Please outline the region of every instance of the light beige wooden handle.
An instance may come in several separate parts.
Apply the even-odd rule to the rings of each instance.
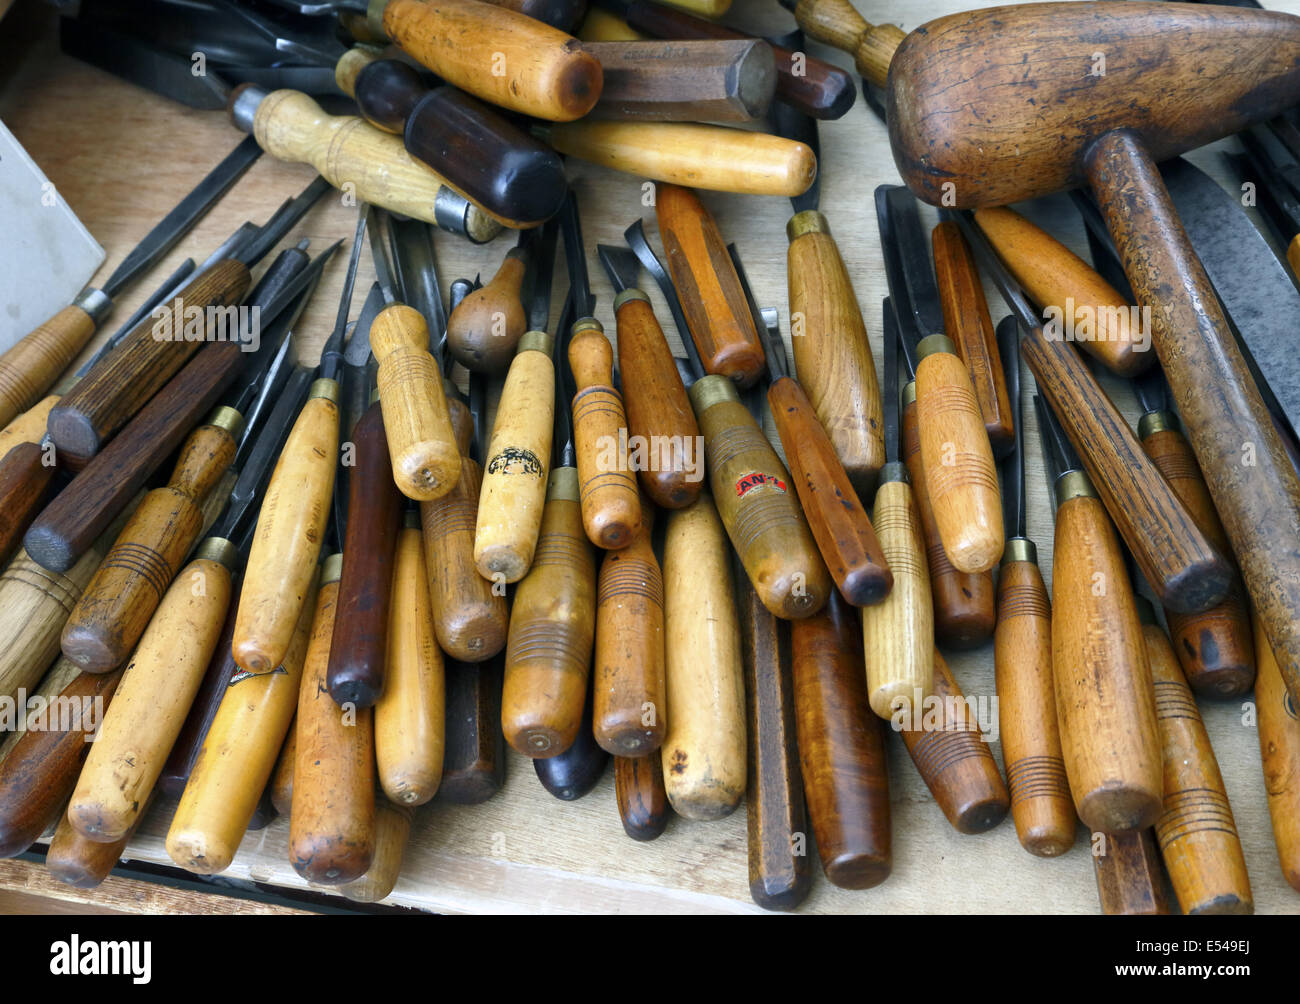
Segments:
[[[15,446],[25,442],[39,443],[46,434],[49,412],[60,401],[60,396],[54,393],[42,399],[35,405],[11,420],[0,432],[0,458]]]
[[[0,426],[6,426],[21,413],[34,405],[84,347],[94,333],[96,325],[90,314],[76,305],[69,305],[58,312],[19,341],[0,357]]]
[[[1254,623],[1257,657],[1255,699],[1258,710],[1258,728],[1265,787],[1278,859],[1284,877],[1291,887],[1300,893],[1300,709],[1288,692],[1271,649],[1264,637],[1262,625],[1257,616]]]
[[[338,407],[330,397],[311,397],[304,406],[286,442],[269,483],[249,554],[231,649],[240,668],[252,672],[266,673],[282,663],[313,577],[329,514],[338,454]]]
[[[412,826],[413,811],[410,807],[396,805],[385,798],[377,798],[375,847],[371,865],[363,876],[339,887],[338,891],[351,900],[369,903],[382,901],[391,893],[399,877]]]
[[[111,843],[124,837],[136,820],[163,767],[185,719],[218,640],[230,597],[230,572],[220,563],[199,557],[183,570],[169,589],[128,665],[86,761],[69,805],[68,818],[76,830],[90,840]]]

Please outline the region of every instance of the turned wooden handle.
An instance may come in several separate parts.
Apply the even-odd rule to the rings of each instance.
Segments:
[[[76,784],[83,762],[94,744],[86,739],[101,723],[98,707],[93,715],[64,723],[74,726],[68,729],[27,729],[0,763],[0,857],[11,857],[22,852],[37,840],[63,807]],[[77,708],[88,707],[87,702],[102,700],[103,710],[108,710],[122,674],[116,672],[107,674],[78,674],[58,692],[58,696],[74,703]],[[70,662],[58,664],[52,672],[59,672],[61,666],[75,673],[75,668]]]
[[[59,311],[20,340],[0,356],[0,427],[6,426],[23,412],[33,407],[90,340],[97,326],[93,317],[79,306],[70,305]]]
[[[1284,878],[1293,889],[1300,891],[1300,709],[1287,690],[1260,624],[1256,623],[1258,666],[1255,688],[1255,700],[1258,711],[1258,729],[1265,786],[1277,855]]]
[[[325,680],[337,611],[338,581],[325,581],[320,585],[311,634],[300,682],[296,720],[289,844],[289,859],[296,872],[308,881],[335,886],[363,876],[372,861],[375,841],[375,769],[372,708],[357,708],[347,714],[331,699]]]
[[[150,492],[135,511],[78,602],[63,629],[61,644],[65,654],[89,672],[105,672],[123,663],[146,628],[166,590],[202,530],[201,503],[233,461],[238,443],[227,427],[205,424],[191,434],[182,448],[181,455],[168,485]]]
[[[0,430],[0,458],[15,446],[22,442],[39,443],[47,432],[48,413],[60,399],[60,395],[51,394],[14,418]]]
[[[165,595],[126,668],[111,708],[89,753],[68,807],[68,820],[84,837],[101,843],[121,840],[135,823],[162,770],[191,705],[220,634],[229,603],[231,583],[229,570],[218,562],[199,557],[182,570]]]
[[[1078,815],[1091,829],[1109,833],[1151,826],[1160,814],[1162,800],[1161,757],[1148,659],[1119,545],[1104,507],[1096,498],[1080,495],[1062,502],[1057,511],[1054,543],[1051,631],[1056,702],[1067,776]]]
[[[106,440],[124,426],[198,351],[203,340],[194,337],[193,312],[238,305],[249,289],[250,269],[235,259],[224,259],[193,277],[171,301],[145,318],[94,366],[49,412],[48,431],[57,449],[82,458],[94,457]],[[238,332],[230,328],[234,322],[222,315],[226,344],[233,344]],[[204,332],[215,339],[216,332],[205,323]]]
[[[1015,447],[1015,424],[999,353],[995,331],[984,294],[982,280],[973,256],[957,224],[944,220],[932,231],[932,247],[945,330],[954,343],[958,356],[968,368],[990,444],[996,457],[1004,456]]]
[[[668,730],[660,750],[667,796],[675,812],[687,819],[707,820],[725,817],[737,808],[746,786],[746,712],[739,623],[737,617],[729,543],[711,496],[704,494],[691,506],[668,513],[663,549],[666,684],[668,708]]]
[[[738,601],[747,702],[748,782],[746,797],[749,877],[751,896],[758,905],[770,910],[790,910],[798,906],[809,893],[812,882],[811,858],[807,851],[808,825],[795,737],[795,714],[791,668],[790,626],[772,615],[746,581],[738,583]]]
[[[935,637],[949,647],[965,649],[984,644],[993,633],[996,621],[995,592],[991,570],[977,573],[959,572],[949,561],[939,534],[926,482],[922,456],[916,403],[914,399],[903,404],[901,418],[901,447],[909,477],[912,497],[920,524],[929,577]]]
[[[448,82],[494,104],[532,117],[565,122],[587,114],[600,96],[602,81],[601,65],[575,38],[532,18],[495,5],[468,0],[439,0],[435,4],[416,0],[391,0],[383,10],[383,28],[393,43]]]
[[[584,529],[593,543],[607,550],[628,546],[637,532],[641,517],[641,506],[634,472],[629,468],[627,452],[627,421],[621,395],[613,387],[613,351],[599,323],[593,320],[576,328],[569,346],[568,357],[576,387],[572,405],[574,441],[577,457]]]
[[[251,822],[274,769],[296,710],[302,672],[314,618],[316,591],[314,586],[300,614],[284,661],[274,672],[262,674],[234,673],[222,681],[222,699],[204,739],[167,833],[166,846],[168,856],[182,868],[200,874],[217,874],[228,868]]]
[[[870,497],[885,459],[884,426],[880,389],[867,331],[848,270],[823,216],[816,213],[800,213],[786,225],[790,240],[787,256],[787,270],[793,353],[798,378],[860,497]]]
[[[1142,627],[1154,688],[1157,725],[1163,752],[1164,810],[1155,823],[1155,832],[1179,905],[1185,914],[1252,914],[1254,907],[1245,860],[1220,770],[1193,696],[1167,638],[1159,627],[1148,623]]]
[[[483,663],[469,664],[449,660],[445,661],[446,697],[446,735],[441,783],[437,795],[439,801],[458,804],[476,804],[489,798],[502,788],[505,776],[506,746],[502,731],[502,682],[504,657],[500,655]]]
[[[593,695],[593,730],[599,746],[616,756],[644,756],[659,750],[669,724],[665,687],[664,582],[650,540],[654,509],[648,502],[642,506],[641,526],[629,546],[604,554],[597,581]]]
[[[546,135],[551,145],[561,153],[654,181],[714,191],[792,197],[800,195],[810,187],[817,173],[817,157],[806,144],[765,133],[708,124],[677,122],[607,122],[586,120],[551,127]]]
[[[892,24],[870,25],[847,0],[798,0],[797,4],[785,3],[784,6],[792,6],[799,26],[811,37],[841,49],[854,57],[858,72],[876,86],[882,88],[886,86],[889,65],[894,51],[906,35],[901,29]]]
[[[994,659],[1002,748],[1011,800],[1011,809],[1020,843],[1029,853],[1046,858],[1061,855],[1073,845],[1077,823],[1064,765],[1052,672],[1051,613],[1049,599],[1038,565],[1030,559],[1004,562],[999,573]]]
[[[511,363],[501,395],[485,459],[482,487],[479,496],[474,539],[474,562],[481,576],[494,581],[499,575],[507,583],[520,581],[531,566],[542,519],[549,471],[555,406],[555,370],[551,357],[543,351],[521,351]],[[560,402],[559,407],[568,407],[568,402]]]
[[[447,348],[456,361],[472,372],[498,373],[507,369],[515,355],[519,340],[527,328],[527,318],[519,295],[527,266],[527,256],[520,248],[512,248],[489,283],[469,293],[452,311],[447,323]]]
[[[45,855],[45,865],[50,874],[61,881],[76,888],[91,889],[99,886],[119,862],[131,837],[147,811],[152,799],[152,793],[144,808],[127,834],[117,841],[110,843],[93,842],[76,831],[65,814],[61,814]]]
[[[1093,835],[1094,840],[1104,841],[1103,853],[1093,854],[1093,860],[1101,908],[1104,915],[1167,915],[1168,911],[1163,870],[1153,831],[1149,829]]]
[[[375,841],[371,865],[362,876],[337,888],[348,899],[358,902],[372,903],[382,901],[391,893],[399,878],[412,827],[413,811],[409,806],[396,805],[386,798],[378,797],[376,801]]]
[[[445,741],[445,673],[443,655],[433,631],[429,576],[425,572],[425,556],[420,529],[407,527],[399,536],[393,572],[393,595],[398,598],[389,609],[386,687],[374,709],[375,753],[380,784],[387,798],[401,806],[415,806],[429,801],[437,791],[441,779]]]
[[[793,688],[799,754],[808,812],[824,872],[831,883],[844,889],[871,888],[888,878],[892,862],[888,773],[885,751],[885,725],[869,708],[858,614],[834,593],[822,614],[792,624]]]
[[[577,735],[585,702],[595,630],[595,598],[596,566],[592,549],[583,530],[580,508],[574,497],[547,500],[533,564],[516,590],[512,606],[499,720],[507,741],[517,751],[531,757],[555,756],[570,747]]]
[[[1245,694],[1254,684],[1256,668],[1255,645],[1244,588],[1235,570],[1227,596],[1218,605],[1197,614],[1166,610],[1166,620],[1179,662],[1193,691],[1222,699]],[[1190,445],[1177,428],[1165,427],[1142,438],[1142,447],[1177,495],[1191,518],[1225,560],[1232,561],[1232,550]]]
[[[572,744],[556,756],[532,759],[534,772],[542,786],[553,796],[565,801],[572,801],[583,797],[591,791],[600,780],[611,757],[596,741],[593,732],[593,708],[592,695],[588,690],[580,726]]]
[[[688,397],[661,328],[647,299],[629,296],[616,308],[618,360],[623,385],[630,444],[640,437],[639,449],[644,462],[637,465],[640,485],[655,504],[668,509],[679,509],[694,503],[703,488],[702,458],[696,449],[699,431]]]
[[[951,825],[961,834],[982,833],[999,824],[1006,816],[1010,803],[1010,797],[988,743],[981,735],[971,708],[939,652],[933,649],[933,697],[937,702],[933,715],[913,704],[910,710],[899,711],[895,721],[915,766]],[[926,724],[929,718],[939,716],[939,724]]]
[[[306,402],[287,439],[267,487],[250,550],[232,647],[239,667],[250,672],[268,672],[282,662],[315,570],[329,515],[338,455],[338,407],[329,397],[313,397]]]
[[[641,757],[615,757],[615,789],[617,806],[624,831],[632,839],[643,841],[655,840],[666,828],[671,812],[665,789],[662,763],[658,754]]]
[[[291,721],[283,744],[279,752],[268,790],[269,790],[273,806],[277,813],[286,817],[290,814],[292,803],[293,770],[296,757],[296,719]]]
[[[910,707],[930,693],[934,676],[931,655],[934,645],[934,616],[920,522],[911,486],[905,480],[883,482],[877,493],[871,518],[895,582],[884,602],[862,610],[864,656],[870,706],[877,716],[889,720],[900,706]]]
[[[422,314],[410,307],[396,303],[382,311],[374,320],[371,331],[372,348],[379,365],[377,379],[394,480],[403,494],[420,502],[439,498],[454,488],[459,476],[460,459],[439,368],[428,350],[429,332]]]
[[[0,460],[0,562],[8,560],[37,516],[50,493],[57,467],[52,461],[55,452],[36,443],[19,443],[11,448]]]
[[[775,424],[791,468],[792,478],[811,532],[824,560],[843,597],[855,606],[868,606],[884,601],[894,581],[870,520],[807,396],[795,380],[787,378],[775,382],[769,387],[768,398]]]
[[[812,615],[821,609],[833,584],[790,482],[790,476],[748,410],[735,399],[722,399],[696,414],[706,445],[706,457],[713,499],[749,580],[769,611],[788,620]]]

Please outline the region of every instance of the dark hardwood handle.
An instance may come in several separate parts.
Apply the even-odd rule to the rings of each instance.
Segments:
[[[1153,831],[1148,828],[1124,832],[1093,834],[1094,840],[1104,840],[1103,852],[1092,855],[1102,914],[1107,915],[1165,915],[1169,913],[1162,864]]]
[[[50,874],[61,881],[76,888],[89,889],[98,887],[117,864],[152,802],[151,794],[145,807],[125,836],[111,843],[103,843],[91,840],[80,833],[73,827],[65,814],[60,816],[45,855],[45,865]]]
[[[472,804],[484,801],[501,789],[505,776],[506,752],[502,728],[502,685],[504,656],[499,654],[485,662],[472,664],[446,659],[444,666],[445,678],[446,728],[442,777],[435,800],[459,804]]]
[[[658,753],[643,757],[615,757],[615,787],[617,806],[625,833],[634,840],[643,841],[654,840],[664,832],[671,814],[664,785],[662,761]]]
[[[472,372],[497,373],[506,371],[515,356],[519,340],[527,328],[527,318],[519,295],[527,267],[527,253],[517,247],[510,250],[492,279],[485,285],[469,293],[450,314],[447,325],[447,349],[455,360]]]
[[[577,27],[587,9],[587,0],[488,0],[496,5],[525,15],[562,31],[570,31]]]
[[[534,771],[543,787],[551,794],[562,800],[572,801],[587,795],[600,780],[610,759],[609,753],[596,742],[593,729],[593,696],[589,687],[585,697],[582,719],[574,741],[563,752],[551,757],[533,759]]]
[[[52,455],[38,443],[19,443],[7,452],[0,461],[0,562],[7,563],[49,496],[57,468],[50,460]]]

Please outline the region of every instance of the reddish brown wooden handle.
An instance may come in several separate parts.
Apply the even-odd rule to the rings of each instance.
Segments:
[[[57,467],[49,461],[53,455],[36,443],[20,443],[12,448],[0,461],[0,561],[6,563],[37,516],[48,495]]]
[[[95,321],[89,313],[74,304],[62,309],[15,344],[0,357],[0,428],[34,405],[87,343],[95,331]]]
[[[643,757],[615,757],[615,785],[617,805],[625,833],[634,840],[644,841],[656,839],[666,828],[671,812],[666,794],[661,757],[657,753]]]

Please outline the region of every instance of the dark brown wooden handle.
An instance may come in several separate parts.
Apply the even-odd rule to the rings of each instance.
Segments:
[[[893,584],[893,577],[870,520],[808,398],[795,380],[786,377],[772,384],[768,392],[769,403],[805,516],[825,563],[845,599],[855,606],[869,606],[883,601]]]
[[[74,828],[66,815],[60,816],[46,853],[45,864],[51,875],[74,888],[91,889],[99,886],[119,862],[127,845],[148,809],[151,797],[126,836],[110,843],[96,842],[84,836]]]
[[[47,452],[39,443],[20,443],[8,451],[0,461],[0,562],[7,563],[49,496],[57,466],[51,462],[52,451]]]
[[[1165,915],[1169,913],[1163,870],[1153,831],[1147,828],[1119,833],[1093,833],[1093,840],[1104,842],[1093,857],[1100,904],[1103,915]]]
[[[496,373],[505,372],[514,356],[517,344],[527,327],[527,319],[520,298],[520,291],[527,264],[526,255],[520,248],[510,250],[497,272],[487,284],[469,293],[450,314],[447,327],[447,348],[456,361],[472,372]]]
[[[657,754],[643,757],[615,757],[615,789],[618,809],[625,833],[634,840],[643,841],[653,840],[662,834],[672,813],[666,795],[661,757]]]
[[[505,778],[506,750],[501,728],[502,714],[502,685],[504,656],[498,655],[484,662],[471,664],[447,659],[444,666],[445,677],[446,727],[442,777],[435,800],[457,804],[472,804],[484,801],[500,790]]]
[[[338,590],[338,610],[330,646],[327,684],[336,704],[370,708],[382,693],[387,653],[388,619],[393,577],[393,560],[401,519],[402,498],[390,474],[390,461],[381,407],[377,401],[368,408],[351,432],[358,462],[349,475],[348,519],[343,554],[343,567]]]
[[[576,28],[587,8],[586,0],[488,0],[496,5],[515,11],[563,31],[569,31]]]
[[[872,713],[868,700],[858,613],[833,593],[822,614],[792,623],[793,688],[798,746],[807,807],[824,873],[835,886],[859,890],[875,886],[889,877],[892,859],[888,778],[883,720]]]

